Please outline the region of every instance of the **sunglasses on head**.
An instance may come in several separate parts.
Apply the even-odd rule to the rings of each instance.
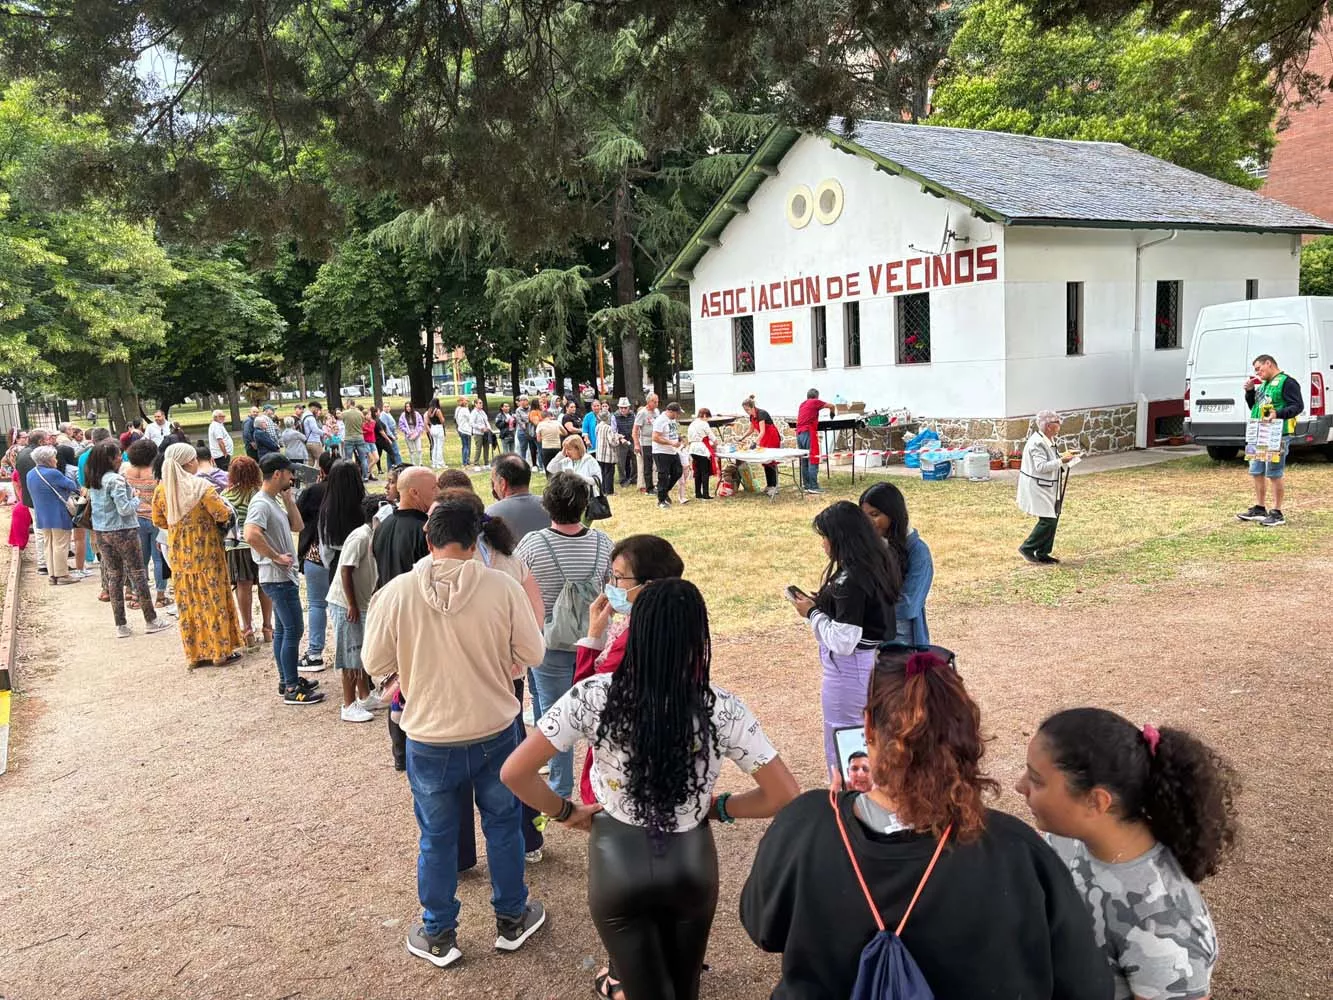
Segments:
[[[912,644],[893,641],[887,641],[879,644],[877,648],[878,655],[876,669],[881,665],[879,661],[887,654],[902,653],[909,655],[913,653],[930,653],[942,659],[951,670],[957,671],[956,660],[956,653],[942,646],[931,644]],[[890,669],[889,665],[885,664],[885,669]]]

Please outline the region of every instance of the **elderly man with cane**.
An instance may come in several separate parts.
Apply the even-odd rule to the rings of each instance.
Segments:
[[[1076,456],[1072,451],[1059,451],[1055,443],[1062,422],[1059,414],[1051,410],[1041,410],[1035,417],[1037,429],[1028,440],[1023,451],[1017,494],[1017,506],[1026,513],[1037,518],[1037,524],[1017,551],[1030,563],[1055,564],[1060,561],[1051,555],[1066,488],[1070,464]]]

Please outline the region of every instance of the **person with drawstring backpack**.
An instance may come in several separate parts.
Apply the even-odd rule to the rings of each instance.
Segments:
[[[1092,922],[1063,862],[1029,825],[983,804],[1000,786],[980,770],[984,748],[979,711],[955,670],[953,654],[937,646],[881,645],[868,687],[864,734],[874,782],[871,792],[813,791],[804,793],[777,815],[762,839],[741,898],[740,918],[751,939],[764,950],[782,953],[782,976],[771,995],[776,1000],[1001,1000],[1112,1000],[1113,980],[1093,934]]]

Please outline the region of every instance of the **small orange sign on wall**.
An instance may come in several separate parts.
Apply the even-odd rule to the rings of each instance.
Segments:
[[[793,321],[776,321],[769,324],[770,345],[783,345],[793,343]]]

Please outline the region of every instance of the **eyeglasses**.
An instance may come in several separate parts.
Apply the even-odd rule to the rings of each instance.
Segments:
[[[623,582],[639,583],[638,578],[631,576],[620,576],[613,573],[610,578],[613,583],[618,586]]]

